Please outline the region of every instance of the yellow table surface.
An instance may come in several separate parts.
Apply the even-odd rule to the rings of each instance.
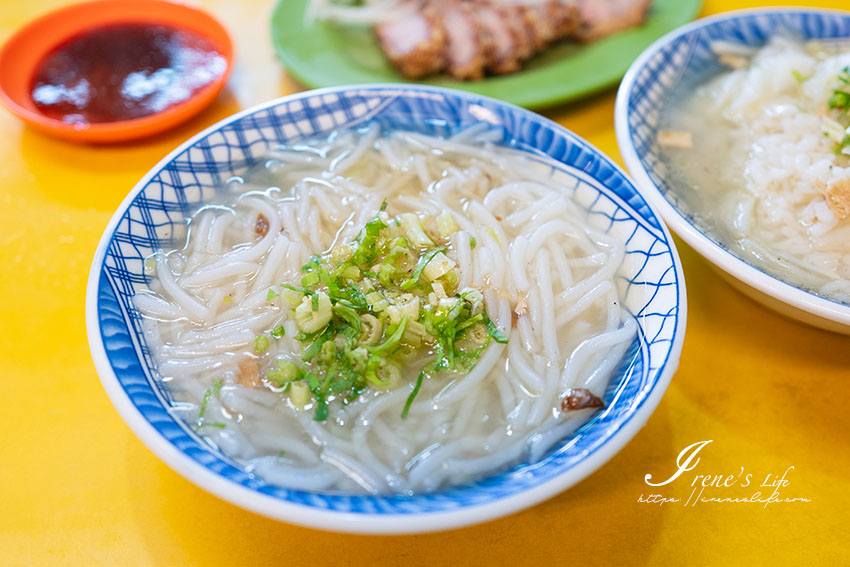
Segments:
[[[84,288],[97,241],[116,207],[142,175],[170,150],[197,131],[246,106],[301,89],[274,60],[268,34],[269,1],[208,0],[204,4],[231,29],[239,57],[229,88],[209,110],[170,133],[137,143],[97,148],[64,143],[31,130],[3,109],[0,115],[0,426],[0,565],[234,565],[415,564],[730,565],[845,565],[850,563],[850,364],[850,338],[824,332],[782,318],[737,293],[688,247],[678,242],[688,286],[688,328],[681,365],[667,393],[643,430],[613,459],[579,485],[529,510],[486,524],[448,532],[410,537],[370,537],[334,534],[297,527],[255,515],[211,496],[171,471],[134,437],[105,396],[90,358],[84,325]],[[550,109],[543,113],[578,133],[620,162],[613,125],[615,88],[583,101]],[[778,496],[809,500],[768,504],[716,502],[685,506],[695,475],[752,475],[750,487],[708,488],[703,497],[744,498],[759,490],[766,499],[773,489],[758,486],[790,468]],[[0,3],[0,41],[32,17],[65,2],[8,2]],[[707,440],[697,467],[657,490],[643,483],[647,472],[658,482],[675,472],[677,456],[688,445]],[[702,15],[769,2],[706,1]],[[683,500],[662,505],[638,502],[653,493]],[[847,4],[836,0],[806,4],[838,8]]]

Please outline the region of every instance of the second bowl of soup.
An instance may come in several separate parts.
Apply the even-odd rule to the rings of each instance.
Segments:
[[[618,93],[616,120],[618,139],[625,161],[638,182],[675,232],[724,272],[743,291],[786,315],[831,330],[850,333],[850,41],[850,14],[835,11],[770,9],[729,13],[697,22],[662,38],[635,62]]]

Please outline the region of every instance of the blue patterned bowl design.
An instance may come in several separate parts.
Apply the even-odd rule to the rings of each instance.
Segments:
[[[732,282],[745,293],[788,316],[830,330],[850,334],[850,306],[829,300],[789,284],[738,258],[712,233],[699,224],[680,200],[673,181],[674,177],[661,157],[656,141],[664,108],[674,95],[680,96],[679,85],[692,85],[728,69],[720,64],[710,47],[712,42],[723,41],[757,47],[764,45],[774,34],[783,33],[805,39],[834,40],[850,47],[850,13],[832,10],[767,8],[731,12],[696,21],[680,28],[659,39],[634,62],[621,84],[617,99],[615,118],[618,144],[629,171],[642,191],[674,231],[701,254],[734,278]]]
[[[484,521],[530,506],[576,483],[607,461],[641,428],[657,405],[678,364],[685,328],[685,287],[677,253],[667,230],[621,170],[595,148],[563,128],[529,111],[477,95],[430,87],[377,85],[324,89],[278,99],[234,115],[185,142],[149,172],[122,203],[105,232],[93,262],[87,295],[87,324],[91,349],[100,377],[112,401],[134,432],[166,463],[193,482],[224,499],[267,516],[312,527],[362,533],[405,533],[440,530]],[[467,485],[416,496],[378,496],[304,492],[268,484],[207,444],[169,410],[169,395],[160,384],[131,299],[136,290],[146,285],[143,260],[185,226],[185,217],[223,181],[263,161],[269,147],[378,121],[385,129],[402,129],[442,136],[485,120],[503,133],[502,144],[528,151],[546,162],[600,226],[628,239],[627,256],[619,283],[624,302],[639,324],[639,333],[605,394],[606,409],[535,464],[524,463]]]

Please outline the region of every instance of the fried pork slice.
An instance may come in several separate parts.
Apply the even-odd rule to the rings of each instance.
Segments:
[[[509,25],[498,8],[485,1],[477,1],[474,6],[474,12],[479,38],[482,43],[486,68],[490,73],[501,74],[511,73],[519,70],[522,61],[518,54],[517,38]]]
[[[580,13],[576,0],[543,0],[514,4],[504,4],[491,0],[474,0],[473,6],[479,37],[483,43],[487,70],[496,74],[513,72],[519,69],[523,61],[529,58],[553,42],[563,38],[577,30],[580,23]]]
[[[519,5],[503,4],[496,4],[491,2],[510,31],[513,40],[514,56],[521,62],[531,57],[534,53],[534,43],[532,31],[527,25],[523,12],[523,7]]]
[[[384,52],[390,60],[406,78],[417,78],[443,70],[446,63],[446,56],[447,41],[442,19],[433,6],[427,4],[420,10],[414,11],[399,18],[375,25],[375,31]]]
[[[549,14],[555,24],[557,40],[565,37],[573,35],[579,28],[581,24],[581,10],[579,4],[579,0],[555,0],[549,4],[555,4],[549,8]]]
[[[458,80],[479,79],[483,78],[486,61],[483,43],[479,38],[472,4],[450,0],[434,0],[429,5],[442,15],[442,23],[446,33],[445,63],[447,72]]]
[[[572,0],[544,0],[542,1],[525,5],[522,10],[526,25],[531,36],[534,49],[539,52],[547,48],[549,44],[570,34],[578,29],[580,22],[580,13],[577,3]]]
[[[591,42],[623,30],[639,26],[645,19],[651,0],[578,0],[581,17],[581,23],[574,35],[580,42]]]

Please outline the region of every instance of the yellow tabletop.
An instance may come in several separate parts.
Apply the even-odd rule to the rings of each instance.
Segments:
[[[296,527],[254,515],[207,494],[164,466],[125,426],[102,389],[89,354],[84,325],[84,288],[96,243],[116,207],[141,176],[171,149],[199,130],[246,106],[301,89],[275,62],[267,33],[271,0],[209,0],[203,3],[232,30],[239,58],[228,90],[203,114],[176,130],[142,142],[95,148],[50,139],[26,127],[4,110],[0,111],[0,487],[0,565],[326,565],[394,564],[749,565],[846,565],[850,559],[850,357],[850,338],[819,331],[780,317],[735,292],[697,254],[679,241],[689,292],[688,326],[681,366],[657,411],[627,448],[582,483],[543,504],[501,520],[456,531],[412,537],[372,537],[340,535]],[[591,98],[544,112],[620,161],[613,125],[614,88]],[[0,2],[0,41],[36,15],[65,2]],[[689,445],[710,440],[698,453],[699,465],[662,487],[649,487],[643,477],[660,482],[673,475],[679,454]],[[686,503],[693,489],[706,478],[705,499],[773,498],[784,500],[767,504],[725,501]],[[701,14],[772,3],[707,0]],[[844,0],[791,4],[845,8]],[[652,494],[680,500],[663,502]]]

